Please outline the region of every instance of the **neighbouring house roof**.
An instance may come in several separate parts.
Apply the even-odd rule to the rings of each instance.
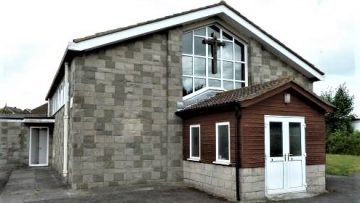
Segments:
[[[19,108],[15,107],[5,106],[5,107],[1,109],[4,115],[5,114],[28,114],[30,113],[28,109],[25,109],[23,110]]]
[[[48,117],[47,113],[48,107],[47,109],[48,105],[47,103],[44,104],[39,106],[31,110],[18,111],[20,112],[16,114],[0,114],[0,121],[5,120],[15,121],[27,123],[53,123],[54,121],[55,120],[51,117]]]
[[[299,93],[303,96],[311,101],[316,105],[327,112],[331,112],[335,107],[323,100],[318,96],[314,93],[304,88],[300,85],[295,82],[291,77],[285,77],[263,83],[224,92],[216,94],[216,95],[210,98],[187,107],[177,112],[178,116],[188,112],[205,110],[230,105],[240,105],[240,107],[247,107],[257,103],[277,94],[286,90],[290,89],[294,90]]]
[[[31,114],[35,114],[46,115],[48,114],[48,103],[45,103],[31,110]]]
[[[76,39],[69,43],[62,59],[58,70],[54,78],[46,97],[47,100],[53,93],[60,82],[64,74],[64,62],[77,54],[121,42],[138,37],[174,27],[183,25],[216,16],[222,19],[235,28],[257,40],[271,51],[279,56],[284,60],[293,65],[296,69],[307,77],[315,81],[323,79],[324,73],[317,68],[298,54],[286,46],[281,42],[248,19],[223,1],[219,2],[219,3],[187,11],[130,26],[111,30],[99,33],[85,37]]]

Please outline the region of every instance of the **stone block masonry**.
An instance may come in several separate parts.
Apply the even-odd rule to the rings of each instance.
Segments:
[[[235,175],[235,168],[233,167],[209,164],[199,163],[188,161],[183,161],[184,171],[184,182],[189,184],[191,186],[215,195],[226,198],[232,200],[236,200]]]
[[[70,156],[69,161],[69,181],[73,188],[88,188],[138,183],[176,181],[182,181],[182,121],[175,116],[176,102],[182,100],[181,69],[181,38],[182,32],[179,28],[167,31],[147,36],[131,41],[101,49],[74,58],[71,67],[72,86],[70,92],[74,102],[70,111],[71,119],[69,141]]]
[[[307,192],[314,193],[322,193],[326,191],[326,188],[325,165],[310,165],[306,167],[306,176],[307,188]]]
[[[21,165],[28,165],[28,152],[29,128],[21,122],[0,120],[0,168],[9,168]]]

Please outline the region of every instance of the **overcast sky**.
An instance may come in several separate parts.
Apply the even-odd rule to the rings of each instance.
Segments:
[[[82,0],[63,0],[59,1],[39,0],[1,0],[0,13],[0,107],[6,104],[22,108],[33,108],[43,103],[47,92],[68,42],[72,39],[111,29],[117,28],[219,2],[218,0],[150,0],[104,0],[100,1]],[[360,115],[360,2],[347,0],[303,0],[299,1],[279,0],[227,0],[226,2],[261,27],[311,62],[327,74],[325,81],[315,82],[314,89],[316,93],[329,89],[333,89],[345,82],[351,94],[355,95],[355,113]]]

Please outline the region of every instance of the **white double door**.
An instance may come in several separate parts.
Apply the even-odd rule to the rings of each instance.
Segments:
[[[293,192],[300,192],[306,190],[306,170],[305,135],[305,123],[303,117],[275,116],[265,116],[265,153],[266,157],[265,170],[265,176],[266,192],[268,195],[275,194]]]
[[[29,160],[29,165],[32,166],[47,166],[48,164],[48,154],[49,148],[48,150],[49,141],[49,137],[48,128],[46,127],[31,127],[30,129],[30,133]]]

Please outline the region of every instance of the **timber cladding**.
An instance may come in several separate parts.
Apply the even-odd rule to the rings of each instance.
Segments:
[[[285,91],[277,94],[263,101],[246,108],[243,108],[241,112],[240,131],[241,154],[240,159],[242,168],[251,168],[264,167],[265,163],[264,136],[264,115],[291,116],[301,116],[305,118],[306,127],[305,130],[305,140],[307,157],[306,162],[307,165],[312,165],[325,164],[325,126],[324,111],[299,94],[294,91],[287,90],[291,95],[291,103],[287,104],[284,103],[284,95]],[[183,156],[184,160],[189,159],[189,147],[190,125],[200,124],[201,134],[201,156],[200,158],[202,163],[212,163],[216,158],[216,128],[215,126],[217,122],[230,122],[230,131],[231,135],[230,142],[230,159],[233,166],[235,162],[235,132],[236,124],[234,111],[223,111],[219,110],[218,113],[205,114],[184,118],[183,129]]]
[[[235,113],[230,111],[225,112],[207,114],[204,114],[185,119],[183,121],[183,157],[185,161],[190,157],[189,153],[190,153],[189,143],[190,131],[190,125],[194,125],[199,124],[200,126],[200,141],[201,145],[200,150],[201,150],[200,157],[202,163],[213,163],[216,159],[216,123],[221,122],[230,122],[230,157],[231,163],[235,163],[235,156],[234,158],[235,150]]]

